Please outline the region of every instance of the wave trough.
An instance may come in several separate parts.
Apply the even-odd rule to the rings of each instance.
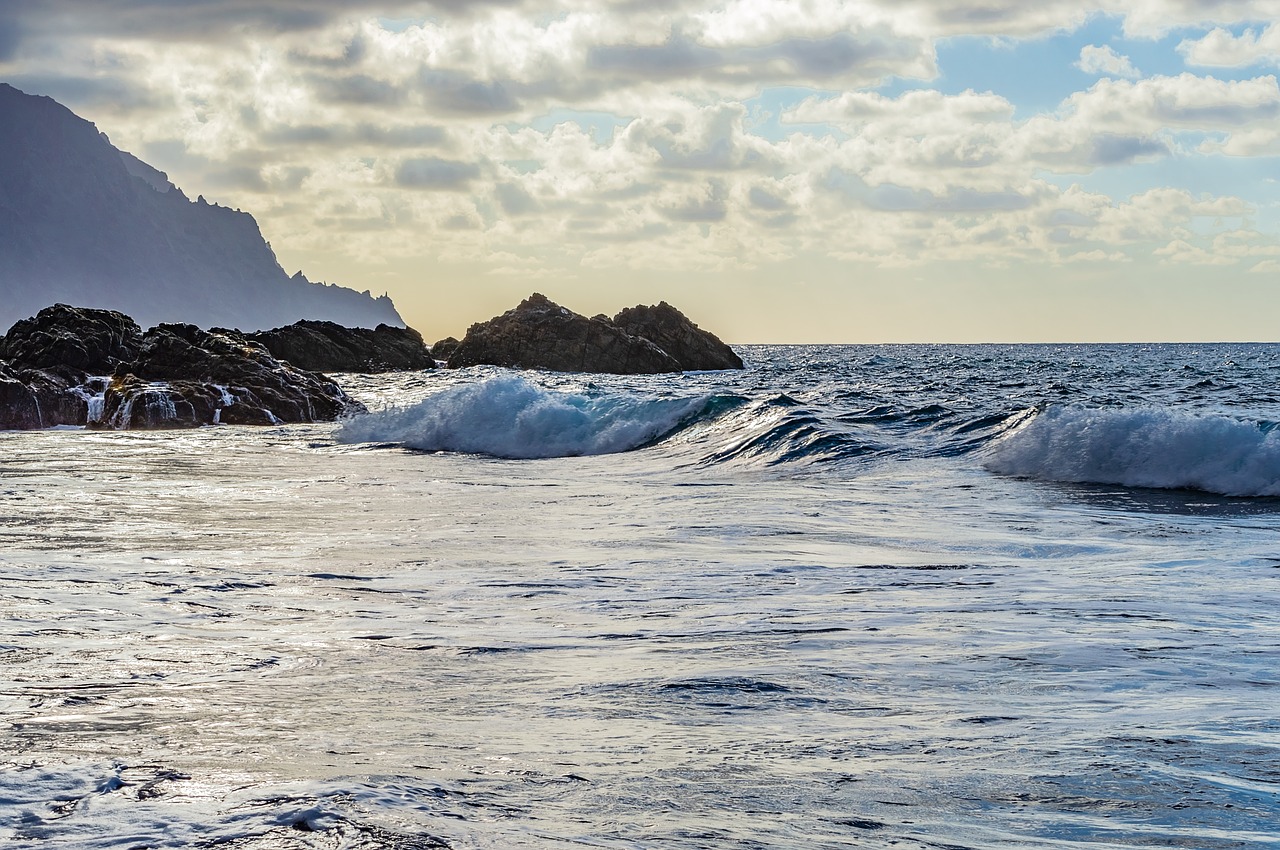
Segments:
[[[1095,409],[1067,406],[1050,406],[1025,421],[993,445],[984,464],[991,472],[1059,482],[1115,484],[1132,487],[1199,490],[1229,496],[1280,496],[1280,432],[1258,423],[1220,415],[1181,412],[1163,408]]]
[[[335,434],[340,443],[395,443],[418,450],[484,454],[502,458],[525,459],[604,454],[634,450],[660,439],[719,407],[715,396],[653,398],[626,394],[593,395],[546,390],[517,375],[491,378],[475,384],[453,386],[409,407],[365,414],[346,421]]]

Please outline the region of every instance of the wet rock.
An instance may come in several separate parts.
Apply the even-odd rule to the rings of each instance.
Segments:
[[[77,370],[82,373],[96,375],[109,375],[121,361],[132,359],[138,352],[142,335],[140,328],[130,317],[115,311],[74,307],[64,304],[56,304],[39,311],[36,316],[18,321],[0,341],[0,358],[18,366],[40,369],[57,368]]]
[[[630,335],[603,317],[590,319],[558,305],[537,292],[515,308],[486,322],[473,325],[449,357],[449,368],[486,365],[571,372],[596,372],[620,374],[649,374],[681,371],[681,364],[649,340]]]
[[[41,417],[39,404],[33,392],[12,370],[6,363],[0,362],[0,429],[9,430],[18,429],[23,430],[41,427]]]
[[[456,338],[449,336],[436,342],[431,345],[431,352],[434,358],[438,361],[447,362],[460,343]]]
[[[648,339],[677,360],[685,371],[744,369],[743,361],[730,347],[713,334],[701,328],[664,300],[656,306],[640,305],[622,310],[613,319],[613,323],[627,333]]]
[[[85,423],[88,407],[87,397],[81,388],[85,377],[73,370],[16,369],[0,360],[0,429],[33,429],[65,425],[79,425]]]
[[[364,408],[324,375],[300,369],[274,358],[266,348],[235,331],[219,329],[208,331],[186,324],[162,324],[146,332],[136,359],[119,365],[104,397],[102,419],[90,426],[109,428],[178,428],[214,424],[263,424],[330,421],[346,413],[363,412]]]
[[[359,372],[366,373],[428,369],[435,368],[435,360],[417,330],[380,324],[374,329],[345,327],[332,322],[304,320],[287,326],[245,335],[248,339],[261,343],[278,359],[284,360],[301,369],[325,372]]]

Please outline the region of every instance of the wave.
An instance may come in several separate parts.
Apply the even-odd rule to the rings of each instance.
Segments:
[[[623,452],[649,445],[703,418],[716,415],[744,401],[738,396],[712,395],[693,397],[646,397],[627,394],[594,395],[546,390],[519,376],[498,376],[473,384],[453,386],[409,407],[364,414],[345,421],[335,436],[342,443],[391,443],[418,450],[484,454],[502,458],[521,459],[579,456]]]
[[[674,442],[687,442],[701,452],[699,463],[705,465],[744,463],[748,465],[819,464],[850,460],[887,451],[885,444],[875,439],[870,429],[847,426],[832,422],[788,396],[782,395],[773,398],[744,405],[725,416],[704,422],[682,433]]]
[[[1133,487],[1198,490],[1229,496],[1280,496],[1280,432],[1271,424],[1217,415],[1191,413],[1161,408],[1097,409],[1052,405],[1029,416],[992,445],[984,463],[989,470],[1002,474],[1063,482],[1116,484]]]

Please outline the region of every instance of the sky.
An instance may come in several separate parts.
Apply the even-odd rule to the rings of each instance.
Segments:
[[[729,342],[939,342],[1280,340],[1280,0],[1130,0],[1089,4],[1078,0],[595,0],[276,0],[5,0],[0,6],[0,81],[56,99],[97,125],[115,144],[161,169],[188,194],[251,212],[288,272],[392,296],[403,317],[432,341],[504,311],[535,290],[587,316],[665,299]]]

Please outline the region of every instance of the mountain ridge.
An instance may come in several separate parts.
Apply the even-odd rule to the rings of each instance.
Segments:
[[[283,270],[251,214],[207,202],[201,195],[194,202],[161,171],[113,145],[97,127],[51,98],[27,94],[0,82],[0,329],[33,314],[48,304],[59,301],[124,312],[147,325],[170,321],[262,331],[304,319],[330,321],[353,327],[405,326],[389,297],[310,281],[300,271],[291,277]]]

